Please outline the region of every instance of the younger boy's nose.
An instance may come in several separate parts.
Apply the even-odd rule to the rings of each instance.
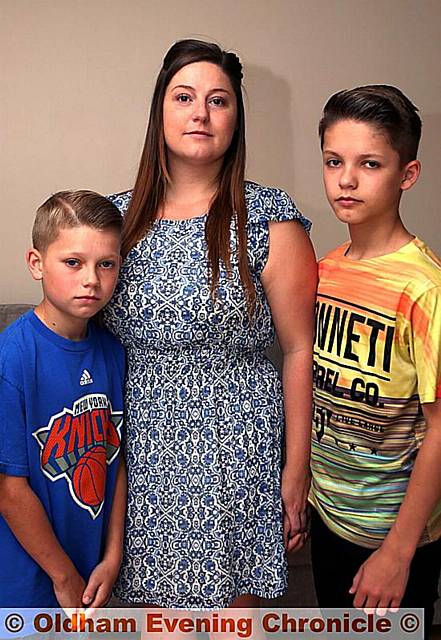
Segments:
[[[89,268],[91,269],[86,269],[84,270],[83,279],[83,286],[91,287],[92,286],[96,286],[99,282],[99,280],[95,269],[93,268]]]

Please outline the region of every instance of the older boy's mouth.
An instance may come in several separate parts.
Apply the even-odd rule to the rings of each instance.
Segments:
[[[356,198],[350,197],[342,196],[338,198],[335,201],[344,203],[359,202],[364,202],[361,200]]]

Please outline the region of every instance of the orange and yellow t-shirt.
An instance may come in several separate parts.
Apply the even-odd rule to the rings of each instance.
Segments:
[[[316,305],[316,330],[314,352],[314,423],[312,442],[312,482],[310,499],[329,528],[341,537],[362,546],[375,548],[379,546],[392,526],[404,496],[417,453],[425,434],[425,422],[420,403],[430,403],[441,397],[441,261],[420,239],[415,239],[393,253],[371,259],[354,261],[346,257],[347,242],[319,262],[320,279]],[[424,544],[441,537],[441,501],[430,517],[420,542]]]

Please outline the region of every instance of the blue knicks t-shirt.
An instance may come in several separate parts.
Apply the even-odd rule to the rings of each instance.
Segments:
[[[31,310],[0,334],[0,472],[7,475],[27,477],[30,486],[42,503],[58,540],[86,582],[95,566],[102,559],[115,484],[121,441],[123,400],[124,354],[122,346],[109,332],[90,323],[86,340],[75,342],[64,338],[49,330]],[[0,607],[58,607],[50,578],[28,554],[18,542],[0,514]]]

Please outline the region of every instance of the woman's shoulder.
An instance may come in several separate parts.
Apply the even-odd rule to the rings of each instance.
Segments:
[[[248,223],[267,223],[271,221],[284,221],[297,220],[303,225],[306,231],[309,231],[311,227],[311,222],[300,213],[294,201],[287,192],[279,188],[264,186],[252,181],[245,181],[245,195],[248,212]]]
[[[123,216],[126,213],[132,196],[133,191],[130,190],[125,191],[107,195],[107,199],[111,201],[120,211]]]

